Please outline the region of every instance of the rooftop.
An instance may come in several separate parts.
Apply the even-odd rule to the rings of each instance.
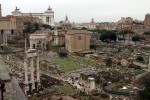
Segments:
[[[86,34],[84,33],[90,33],[86,30],[69,30],[68,29],[67,34],[84,34],[82,33]]]

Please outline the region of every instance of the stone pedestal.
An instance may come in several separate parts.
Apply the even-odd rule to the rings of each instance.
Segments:
[[[90,82],[90,90],[95,90],[95,79],[93,78],[88,78]]]

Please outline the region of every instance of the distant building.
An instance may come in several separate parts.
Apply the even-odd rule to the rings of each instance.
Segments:
[[[121,20],[117,21],[120,23],[133,23],[133,18],[129,17],[125,18],[126,17],[122,17]]]
[[[12,12],[12,15],[15,16],[31,16],[32,15],[34,17],[38,17],[38,18],[42,20],[40,21],[44,24],[47,24],[51,26],[54,26],[55,25],[54,14],[54,13],[50,7],[48,7],[47,11],[46,11],[43,13],[23,13],[20,11],[21,10],[16,7],[15,11]]]
[[[146,27],[150,27],[150,14],[146,14],[145,16],[144,23],[145,28]]]
[[[118,26],[118,23],[105,22],[104,23],[100,23],[97,25],[97,29],[102,30],[116,30]]]
[[[26,22],[35,23],[39,23],[39,19],[35,17],[29,16],[15,16],[9,15],[5,17],[0,17],[0,34],[2,35],[5,31],[9,31],[11,35],[12,35],[22,38],[23,36],[24,23]]]
[[[64,21],[60,21],[59,25],[59,29],[58,27],[56,28],[55,26],[54,33],[54,45],[64,45],[65,43],[65,35],[67,31],[72,30],[72,25],[69,20],[66,14],[66,17]]]
[[[26,22],[35,23],[40,23],[40,19],[36,17],[30,16],[17,16],[9,15],[5,17],[4,18],[1,14],[2,9],[1,11],[1,3],[0,6],[0,38],[2,38],[4,33],[7,32],[9,32],[9,34],[12,34],[8,36],[8,40],[11,39],[16,36],[22,38],[23,36],[24,23]],[[0,43],[2,43],[2,41],[1,41],[2,39],[0,39]]]
[[[88,25],[88,29],[93,29],[91,30],[96,29],[96,22],[95,24],[93,17],[91,21]]]
[[[62,22],[61,25],[63,31],[71,30],[72,29],[72,25],[68,19],[67,14],[65,20],[65,21]]]
[[[90,23],[80,23],[75,25],[75,28],[79,29],[86,28],[92,30],[97,29],[97,23],[95,23],[93,17]]]
[[[53,35],[54,39],[54,45],[64,45],[65,43],[65,32],[61,30],[57,29],[55,29],[54,32],[54,37]]]
[[[88,31],[84,30],[69,30],[65,35],[65,46],[67,50],[71,53],[73,52],[86,51],[90,49],[90,33]]]

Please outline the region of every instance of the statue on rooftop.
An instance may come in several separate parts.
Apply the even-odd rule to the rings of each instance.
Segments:
[[[48,6],[48,10],[51,10],[50,6]]]
[[[16,10],[20,10],[16,7],[18,6],[14,6],[17,8],[14,10],[18,11]]]

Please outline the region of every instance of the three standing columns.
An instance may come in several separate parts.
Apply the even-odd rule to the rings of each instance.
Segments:
[[[25,76],[25,94],[27,94],[27,91],[31,90],[31,94],[32,93],[34,89],[35,91],[35,87],[36,87],[36,90],[37,92],[40,86],[40,77],[39,62],[39,56],[38,55],[34,57],[31,57],[30,56],[29,61],[30,71],[29,71],[31,75],[31,77],[29,80],[28,73],[29,68],[28,70],[29,67],[27,65],[27,58],[25,58],[24,62]],[[35,73],[34,63],[34,59],[35,57],[36,63],[36,76],[34,73]],[[36,82],[38,83],[36,84],[37,86],[35,86],[35,81]],[[31,87],[29,87],[29,84],[31,84]],[[36,78],[35,80],[35,75],[36,77]]]

